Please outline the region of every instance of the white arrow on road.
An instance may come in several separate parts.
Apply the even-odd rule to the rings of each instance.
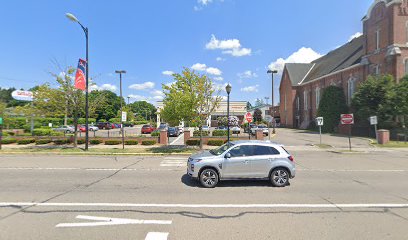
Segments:
[[[160,220],[141,220],[135,219],[117,218],[101,217],[89,216],[79,215],[75,218],[80,219],[96,221],[98,222],[92,222],[70,223],[61,223],[55,226],[58,227],[89,227],[100,226],[121,225],[142,224],[152,224],[167,225],[172,223],[172,221]]]

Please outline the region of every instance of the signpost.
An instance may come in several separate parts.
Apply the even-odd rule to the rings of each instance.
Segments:
[[[378,137],[377,130],[378,120],[377,116],[372,116],[368,119],[370,120],[370,125],[374,125],[376,140],[378,144]]]
[[[33,102],[34,96],[33,92],[29,91],[16,90],[11,93],[12,97],[16,100],[22,101],[31,102],[31,106],[33,109]],[[32,115],[31,118],[31,129],[30,127],[31,133],[33,133],[34,127],[34,115]]]
[[[340,120],[342,125],[349,125],[349,148],[351,152],[351,132],[352,126],[350,126],[354,124],[354,115],[352,114],[341,114],[341,120]]]
[[[322,131],[321,129],[324,124],[324,118],[322,117],[317,117],[316,120],[317,124],[319,127],[320,141],[320,145],[322,145]]]
[[[128,121],[127,120],[127,112],[122,112],[121,126],[122,142],[122,147],[124,150],[124,143],[125,145],[124,138],[124,124],[123,126],[124,122]]]
[[[2,148],[2,137],[3,133],[2,130],[3,126],[2,128],[3,122],[3,118],[0,117],[0,151]]]
[[[247,120],[248,124],[249,139],[250,141],[251,135],[250,123],[254,122],[253,121],[253,117],[251,113],[249,112],[248,111],[245,115],[245,119]]]

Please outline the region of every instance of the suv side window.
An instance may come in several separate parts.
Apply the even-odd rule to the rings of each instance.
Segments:
[[[254,150],[253,146],[247,145],[240,145],[242,146],[238,146],[232,149],[231,149],[229,153],[230,153],[232,158],[237,157],[253,156]]]
[[[278,155],[281,153],[278,150],[272,147],[264,146],[254,146],[254,155],[260,156],[261,155]]]

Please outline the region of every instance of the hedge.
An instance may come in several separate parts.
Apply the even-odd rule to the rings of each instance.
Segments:
[[[38,129],[34,129],[32,133],[33,133],[34,136],[50,136],[53,131],[50,129],[46,129],[40,128]]]
[[[152,132],[151,135],[152,137],[156,137],[160,136],[160,132]]]
[[[68,139],[57,139],[53,141],[55,145],[60,145],[69,144],[70,142],[70,140]]]
[[[199,130],[195,130],[193,133],[193,136],[200,136],[200,131]],[[209,136],[209,131],[202,131],[202,136]]]
[[[222,146],[224,144],[224,140],[208,140],[208,141],[207,145],[212,146]]]
[[[107,140],[103,143],[106,145],[118,145],[122,143],[122,141],[118,140]]]
[[[125,145],[138,145],[138,141],[136,140],[125,140]]]
[[[190,139],[186,141],[186,145],[189,146],[199,146],[200,144],[200,140],[196,139]]]
[[[156,143],[156,141],[152,140],[144,140],[143,142],[142,140],[142,145],[155,145]]]
[[[102,140],[96,139],[91,139],[90,142],[90,144],[95,145],[101,144],[102,142]]]
[[[140,125],[147,124],[150,122],[148,121],[135,121],[134,124],[136,125]]]
[[[85,139],[77,139],[77,144],[82,145],[80,144],[85,144],[86,140],[85,142]]]
[[[50,139],[38,139],[35,141],[36,145],[42,145],[51,143],[53,141]]]
[[[30,144],[35,142],[35,139],[31,138],[26,138],[28,139],[21,139],[17,141],[17,144],[21,145],[25,145]]]
[[[7,139],[2,139],[1,142],[3,144],[12,144],[17,142],[17,140],[13,138],[5,138]]]
[[[226,130],[215,130],[212,132],[212,136],[226,136],[228,135],[228,131]],[[230,134],[230,136],[232,132],[231,130]]]

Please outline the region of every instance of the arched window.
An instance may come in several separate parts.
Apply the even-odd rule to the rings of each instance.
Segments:
[[[318,87],[315,89],[316,101],[316,111],[319,107],[321,94],[320,93],[320,87]]]
[[[348,105],[351,105],[352,97],[354,95],[355,91],[355,80],[354,78],[350,78],[348,81],[348,102],[347,100]]]
[[[309,109],[308,98],[308,92],[306,91],[304,91],[304,110],[308,110]]]

